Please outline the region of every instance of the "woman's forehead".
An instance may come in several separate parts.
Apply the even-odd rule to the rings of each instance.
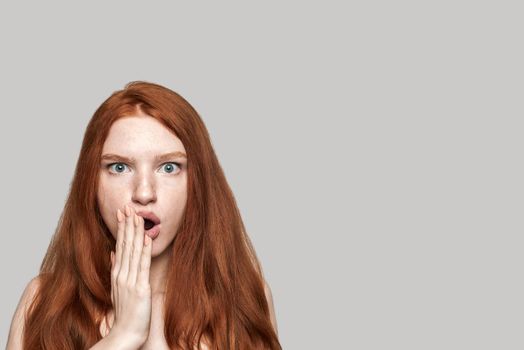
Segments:
[[[149,151],[155,154],[178,151],[185,152],[185,149],[180,139],[169,129],[162,124],[157,120],[148,116],[132,116],[130,117],[124,117],[119,119],[114,122],[110,129],[104,144],[103,151],[113,153],[125,151],[127,153],[141,153]]]

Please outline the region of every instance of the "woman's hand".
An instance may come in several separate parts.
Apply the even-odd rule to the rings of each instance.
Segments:
[[[136,215],[133,209],[126,205],[124,211],[126,216],[118,209],[117,213],[118,225],[116,248],[116,254],[112,252],[111,257],[111,297],[113,306],[114,320],[111,330],[112,336],[138,347],[148,339],[151,319],[151,288],[149,280],[149,275],[151,259],[152,241],[150,237],[144,234],[144,219]]]

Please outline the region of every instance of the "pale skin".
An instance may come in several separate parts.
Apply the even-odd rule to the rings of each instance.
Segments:
[[[115,254],[112,258],[112,300],[114,308],[107,317],[107,325],[103,321],[99,332],[104,338],[91,349],[169,349],[163,335],[163,303],[167,266],[172,243],[180,223],[187,199],[187,163],[184,146],[178,137],[152,117],[140,114],[119,119],[112,126],[103,147],[102,156],[112,154],[126,157],[130,160],[104,159],[101,164],[97,199],[102,217],[117,243]],[[26,287],[12,319],[7,346],[7,350],[22,349],[23,313],[32,299],[38,287],[38,278],[33,278]],[[139,210],[153,211],[161,221],[160,234],[153,241],[144,233],[144,220],[135,214]],[[277,327],[271,291],[265,282],[265,290],[270,308],[271,321],[276,332]],[[171,154],[161,160],[154,157]],[[123,245],[124,241],[131,243]]]

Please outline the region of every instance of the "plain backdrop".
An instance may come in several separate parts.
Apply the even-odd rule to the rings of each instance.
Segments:
[[[281,344],[286,349],[523,349],[523,221],[523,27],[521,3],[514,1],[401,1],[159,2],[29,2],[1,1],[0,6],[0,128],[2,245],[0,257],[2,282],[0,329],[4,346],[13,313],[27,281],[36,275],[64,206],[86,126],[97,107],[112,93],[134,79],[163,84],[184,96],[202,116],[239,207],[273,293]]]

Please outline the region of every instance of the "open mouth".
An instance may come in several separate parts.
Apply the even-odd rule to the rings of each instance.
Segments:
[[[153,239],[153,240],[156,239],[160,232],[160,224],[155,224],[152,220],[148,219],[144,219],[144,233]]]
[[[161,227],[160,220],[153,212],[142,211],[138,211],[137,214],[138,215],[142,216],[144,220],[144,233],[150,237],[154,240],[159,235]]]
[[[144,229],[147,230],[148,230],[155,226],[155,223],[152,221],[148,219],[144,219]]]

